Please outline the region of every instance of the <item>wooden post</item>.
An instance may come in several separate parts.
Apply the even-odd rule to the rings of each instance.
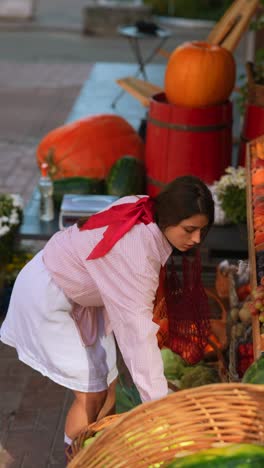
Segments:
[[[256,251],[254,240],[254,230],[253,207],[251,171],[252,153],[253,153],[252,149],[253,145],[255,149],[256,141],[260,141],[260,138],[249,142],[246,146],[246,166],[247,188],[247,192],[246,196],[247,200],[247,216],[248,238],[248,251],[250,266],[250,280],[251,290],[257,287],[257,276]],[[260,324],[258,315],[254,315],[252,318],[252,333],[253,343],[254,359],[256,360],[261,354],[264,350],[264,335],[261,335],[260,330]],[[254,150],[254,157],[257,157],[256,152]],[[262,136],[261,138],[264,144],[264,140]],[[264,245],[262,245],[263,250],[264,249]]]

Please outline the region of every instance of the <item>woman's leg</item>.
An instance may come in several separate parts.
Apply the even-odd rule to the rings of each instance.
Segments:
[[[97,418],[106,400],[107,396],[107,390],[99,392],[92,392],[86,393],[82,392],[74,391],[75,399],[67,414],[65,426],[65,433],[70,439],[74,439],[81,431],[85,429],[87,425],[97,420]]]
[[[87,393],[74,391],[75,399],[67,414],[65,426],[65,433],[70,439],[74,439],[87,425],[97,420],[99,420],[107,416],[115,413],[115,402],[116,398],[115,395],[117,379],[116,379],[109,385],[109,389],[101,392]]]
[[[102,408],[101,409],[97,417],[97,421],[109,415],[114,414],[115,414],[116,396],[116,391],[117,377],[109,386],[106,398]]]

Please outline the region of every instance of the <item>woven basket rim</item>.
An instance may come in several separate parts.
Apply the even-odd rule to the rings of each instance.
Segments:
[[[121,441],[119,437],[123,436],[122,441],[124,445],[121,449],[124,453],[115,453],[116,459],[109,467],[130,466],[123,464],[123,460],[133,455],[133,449],[135,457],[142,455],[142,451],[146,450],[144,460],[152,456],[151,451],[157,452],[158,448],[155,441],[155,447],[150,448],[151,443],[144,441],[145,445],[141,451],[139,446],[137,451],[129,446],[128,434],[134,429],[137,438],[139,432],[143,437],[148,437],[148,432],[153,423],[158,424],[173,420],[173,425],[168,427],[171,434],[175,435],[175,426],[179,426],[176,432],[186,425],[185,416],[185,410],[190,415],[194,409],[190,424],[189,431],[194,433],[189,437],[194,437],[194,449],[201,446],[199,439],[205,432],[208,436],[211,430],[213,437],[219,428],[215,428],[214,417],[216,412],[216,420],[220,419],[220,431],[227,432],[226,440],[231,442],[234,433],[234,438],[239,437],[239,432],[242,431],[240,425],[249,424],[250,428],[258,414],[258,437],[255,430],[253,436],[264,445],[264,385],[237,383],[215,383],[180,391],[158,400],[144,403],[121,415],[103,431],[90,446],[79,450],[70,463],[68,468],[83,468],[87,466],[102,468],[107,465],[96,462],[96,458],[100,459],[101,455],[104,456],[108,446],[109,453],[116,451]],[[227,421],[223,420],[223,409],[217,415],[222,399],[224,403],[229,400],[233,402],[230,410],[227,415]],[[204,427],[203,420],[199,422],[199,414],[195,411],[202,408],[205,403],[205,410],[202,417],[207,421]],[[233,407],[237,418],[237,404],[241,413],[241,421],[231,419]],[[209,438],[205,440],[209,447],[213,440]],[[178,410],[171,412],[171,408],[173,403]],[[217,401],[216,409],[210,410],[216,401]],[[230,437],[230,424],[234,426]],[[170,457],[172,453],[166,452],[165,456]],[[85,460],[89,460],[88,464],[81,464]],[[149,466],[143,462],[142,466]],[[254,395],[255,400],[251,400]],[[250,410],[246,410],[249,405]],[[260,412],[259,407],[263,408]]]

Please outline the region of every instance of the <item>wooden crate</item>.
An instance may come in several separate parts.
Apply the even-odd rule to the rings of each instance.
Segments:
[[[264,159],[264,135],[246,144],[246,163],[247,185],[247,214],[248,236],[248,250],[250,265],[250,278],[251,288],[254,289],[259,284],[257,272],[257,264],[256,257],[257,253],[263,250],[264,252],[264,243],[255,246],[255,231],[256,231],[254,218],[253,203],[253,196],[252,173],[254,167],[257,159]],[[264,350],[264,334],[261,334],[260,329],[260,324],[258,316],[252,316],[252,332],[253,336],[254,358],[257,359]],[[264,196],[264,184],[263,186],[263,198]]]

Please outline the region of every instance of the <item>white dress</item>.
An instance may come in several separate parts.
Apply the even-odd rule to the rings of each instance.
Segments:
[[[43,251],[41,251],[25,266],[18,276],[13,289],[9,308],[6,318],[1,327],[0,334],[1,341],[16,348],[20,360],[51,379],[55,382],[73,390],[85,392],[93,392],[105,390],[110,383],[117,377],[116,358],[116,351],[113,333],[105,336],[103,313],[101,309],[97,307],[98,332],[96,341],[92,346],[84,347],[74,322],[70,315],[73,306],[60,288],[56,285],[43,262],[42,257]]]
[[[158,325],[153,322],[153,304],[159,280],[160,266],[165,264],[172,249],[168,242],[155,223],[146,224],[138,224],[125,234],[104,257],[87,261],[87,256],[103,237],[105,228],[82,231],[75,225],[57,233],[50,239],[44,249],[29,262],[19,274],[14,287],[8,312],[1,329],[1,341],[15,347],[21,360],[58,383],[72,389],[87,392],[104,390],[117,375],[115,345],[113,331],[124,360],[143,401],[153,400],[167,395],[168,389],[163,370],[163,364],[156,336]],[[91,338],[91,345],[85,347],[75,323],[71,316],[72,308],[77,303],[84,328],[92,338],[96,337],[96,321],[98,326],[96,342]],[[139,198],[132,196],[117,200],[114,204],[135,202]]]

